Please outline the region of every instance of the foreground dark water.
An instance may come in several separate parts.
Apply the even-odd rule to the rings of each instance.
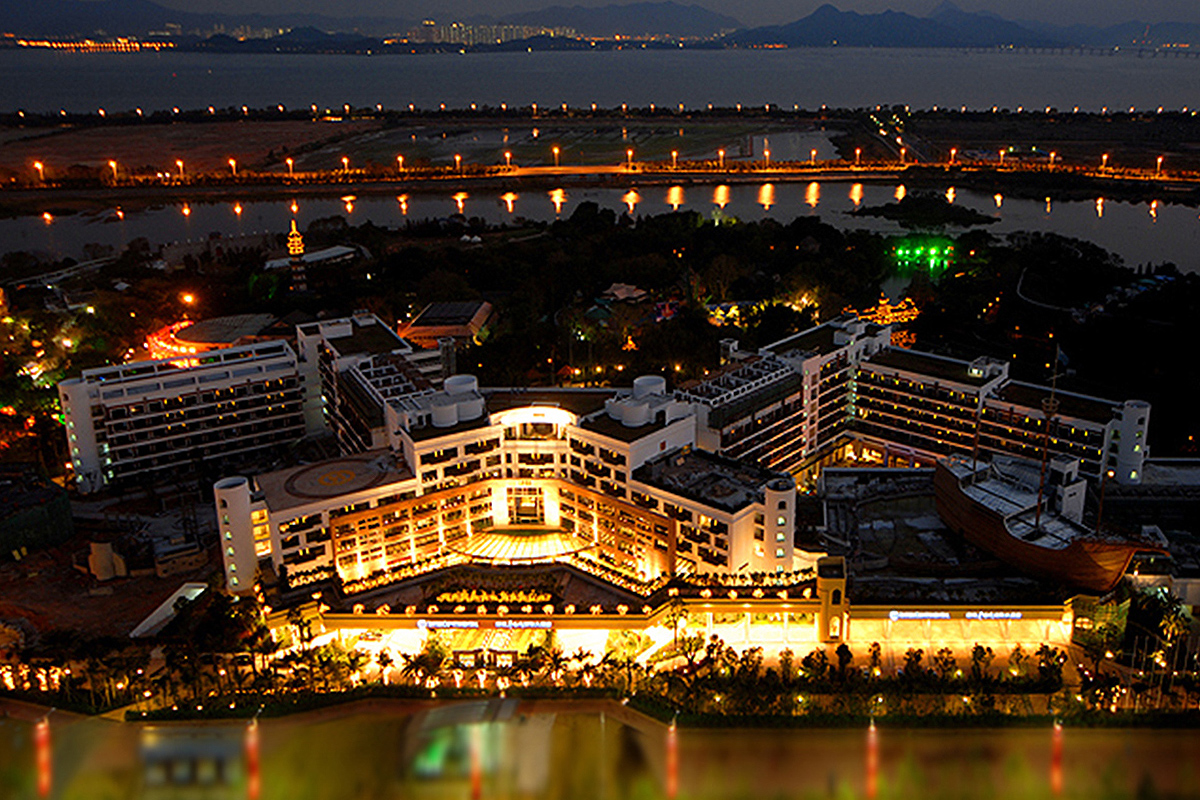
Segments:
[[[73,111],[148,109],[286,105],[291,107],[383,104],[388,107],[487,104],[572,104],[690,106],[776,103],[783,107],[861,107],[879,104],[980,108],[1001,107],[1039,109],[1048,106],[1089,110],[1196,106],[1195,86],[1200,85],[1200,59],[1139,57],[1135,54],[1079,55],[896,49],[808,48],[791,50],[553,52],[374,57],[328,56],[221,55],[186,53],[83,54],[22,50],[0,51],[0,110]]]
[[[667,798],[671,757],[668,729],[617,704],[544,703],[493,700],[437,706],[361,705],[259,723],[259,796],[263,798],[535,798],[547,800],[614,800]],[[1200,730],[1065,729],[1062,742],[1061,794],[1056,796],[1051,729],[892,729],[882,724],[878,731],[877,798],[1200,797],[1200,777],[1195,760]],[[147,726],[71,718],[52,719],[52,796],[66,798],[251,797],[244,722]],[[731,730],[679,730],[675,757],[679,798],[858,798],[867,796],[867,732],[853,729]],[[0,719],[0,794],[8,799],[37,796],[31,724]]]

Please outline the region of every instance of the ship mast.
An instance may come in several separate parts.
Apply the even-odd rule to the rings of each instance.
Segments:
[[[1045,424],[1043,434],[1041,466],[1034,526],[1035,530],[1040,530],[1040,523],[1049,453],[1048,448],[1050,427],[1056,416],[1060,404],[1056,396],[1056,391],[1058,372],[1058,366],[1061,355],[1060,347],[1056,345],[1055,359],[1051,375],[1052,383],[1050,396],[1041,402]]]

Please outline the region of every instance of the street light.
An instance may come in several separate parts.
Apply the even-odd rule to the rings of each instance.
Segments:
[[[289,177],[294,176],[294,159],[290,157],[285,160],[285,162],[288,168]]]
[[[511,163],[512,153],[509,151],[507,151],[503,154],[505,159],[507,168],[511,168]]]
[[[764,148],[764,162],[766,167],[769,167],[770,163],[770,151],[768,148]]]
[[[1156,176],[1161,174],[1162,165],[1164,160],[1164,155],[1157,156],[1156,167]]]
[[[905,164],[906,148],[902,147],[899,152],[900,158],[900,163]]]
[[[1004,158],[1005,152],[1003,149],[999,151],[999,163],[1002,167],[1004,163]]]
[[[632,169],[633,149],[629,148],[631,149],[627,149],[627,164],[629,169]]]
[[[347,156],[343,156],[341,159],[343,166],[343,171],[348,172],[348,166],[349,160]]]
[[[110,160],[107,165],[111,168],[113,175],[114,183],[117,179],[118,173],[118,163],[114,160]]]
[[[861,148],[855,148],[855,165],[858,166],[860,165],[861,153],[862,152]]]
[[[1053,166],[1057,155],[1056,151],[1051,151],[1049,155],[1049,165]]]
[[[951,148],[949,155],[949,164],[953,165],[957,154],[957,148]]]
[[[559,167],[559,161],[560,149],[557,145],[552,148],[553,155],[554,157],[555,167]]]
[[[236,159],[231,158],[227,161],[231,169],[232,176],[237,177],[237,164]]]
[[[723,170],[724,169],[725,149],[718,149],[719,164],[719,168]]]
[[[1109,153],[1103,153],[1102,158],[1101,169],[1106,169],[1108,164],[1109,157]]]
[[[398,154],[396,158],[398,168],[398,172],[404,172],[404,156]]]
[[[671,153],[672,163],[672,169],[677,169],[677,163],[678,151],[672,149]]]
[[[817,149],[810,149],[810,164],[815,166],[815,161],[817,153]]]
[[[178,169],[179,173],[180,180],[183,180],[185,177],[185,173],[184,162],[181,160],[176,160],[176,165]]]
[[[462,169],[461,166],[462,160],[460,154],[455,154],[454,158],[456,167],[456,169],[461,173]]]
[[[42,162],[38,161],[34,161],[33,164],[34,169],[38,172],[40,181],[43,182],[45,181],[44,166]]]

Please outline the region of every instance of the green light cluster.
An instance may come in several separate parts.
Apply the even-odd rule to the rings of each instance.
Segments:
[[[937,278],[954,264],[955,256],[955,246],[951,240],[938,238],[909,238],[897,242],[893,248],[893,256],[895,263],[901,274],[906,275],[919,271],[926,271],[933,277]]]

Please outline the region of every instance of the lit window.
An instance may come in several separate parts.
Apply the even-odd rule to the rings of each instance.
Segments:
[[[775,552],[776,558],[783,558],[785,554],[784,548],[778,547]]]
[[[235,552],[234,548],[232,546],[228,547],[226,552],[228,557],[232,558],[235,556]]]
[[[786,517],[782,516],[778,516],[776,525],[781,526],[786,525]]]
[[[781,542],[786,541],[786,534],[781,531],[776,533],[776,541]]]
[[[231,580],[231,584],[236,587],[239,583],[239,580],[237,576],[233,576]]]
[[[227,541],[232,539],[232,534],[230,530],[225,530],[224,532],[224,536]]]

